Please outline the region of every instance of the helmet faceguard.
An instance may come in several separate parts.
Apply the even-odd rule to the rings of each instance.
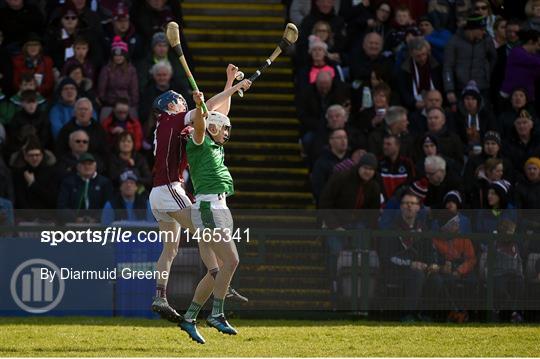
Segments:
[[[210,111],[206,120],[206,128],[208,132],[212,137],[217,144],[222,145],[228,141],[230,137],[231,130],[231,126],[230,119],[226,116],[219,112],[215,111]],[[215,136],[219,135],[220,131],[224,128],[228,130],[228,134],[225,135],[223,142],[215,141]],[[210,125],[213,125],[214,130],[213,131],[210,129]]]
[[[158,111],[165,112],[171,114],[172,113],[169,108],[169,104],[172,103],[176,104],[180,104],[184,106],[186,113],[188,109],[187,103],[183,96],[175,91],[169,90],[157,97],[156,98],[153,103],[153,108]]]

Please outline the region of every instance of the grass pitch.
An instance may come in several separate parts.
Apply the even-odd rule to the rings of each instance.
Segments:
[[[445,324],[417,324],[383,323],[355,321],[231,320],[239,331],[239,336],[225,336],[201,324],[201,332],[208,342],[204,345],[199,345],[189,340],[186,334],[173,325],[161,320],[143,320],[139,319],[71,317],[67,318],[36,318],[0,318],[0,356],[40,356],[80,356],[84,357],[99,356],[121,356],[230,357],[252,357],[285,356],[289,357],[406,356],[435,356],[439,357],[456,356],[464,357],[471,356],[520,356],[531,357],[540,355],[540,325],[470,324],[463,325]]]

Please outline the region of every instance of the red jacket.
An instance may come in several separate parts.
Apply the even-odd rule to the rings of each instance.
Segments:
[[[451,240],[443,239],[433,239],[433,244],[438,252],[448,261],[453,262],[461,259],[464,262],[457,268],[457,272],[463,275],[470,273],[474,268],[477,261],[472,243],[469,239],[459,238],[455,238]]]
[[[107,118],[103,120],[102,125],[104,129],[107,134],[107,140],[112,148],[116,145],[117,135],[112,134],[112,129],[118,126],[123,127],[127,132],[132,134],[134,138],[134,147],[135,151],[139,151],[142,146],[143,134],[141,125],[138,119],[129,117],[123,123],[119,121],[114,118],[114,113],[111,113]]]
[[[49,56],[43,55],[40,58],[35,68],[28,68],[24,54],[19,54],[14,57],[12,61],[13,63],[13,82],[14,88],[18,91],[20,86],[21,78],[24,73],[41,74],[43,77],[40,85],[38,86],[37,91],[45,97],[45,98],[50,99],[53,93],[55,80],[53,70],[53,61]]]

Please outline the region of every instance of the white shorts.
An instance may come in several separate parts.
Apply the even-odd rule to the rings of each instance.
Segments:
[[[157,221],[172,222],[176,221],[172,217],[168,215],[168,212],[175,212],[191,206],[192,204],[190,198],[186,195],[185,191],[179,182],[173,182],[173,183],[152,188],[149,199],[152,212]]]
[[[191,208],[191,217],[194,227],[201,230],[206,228],[213,229],[226,229],[233,230],[233,219],[231,213],[226,204],[226,194],[214,194],[210,195],[199,195],[196,197],[196,201]]]

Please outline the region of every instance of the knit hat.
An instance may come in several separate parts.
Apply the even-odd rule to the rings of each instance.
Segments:
[[[74,88],[77,88],[77,84],[76,83],[73,79],[69,77],[65,77],[60,83],[58,86],[58,92],[60,93],[63,89],[64,87],[68,85],[72,85],[76,87]]]
[[[165,33],[161,32],[156,32],[152,37],[151,45],[152,49],[156,45],[160,43],[168,44],[167,43],[167,41]]]
[[[115,20],[117,20],[121,18],[129,18],[129,10],[126,4],[122,1],[121,1],[116,4],[116,6],[112,13],[114,21]]]
[[[314,35],[310,35],[308,39],[309,41],[309,47],[308,52],[311,53],[314,48],[322,48],[326,53],[328,49],[328,48],[327,44],[321,40],[318,36]]]
[[[438,140],[436,136],[429,134],[427,134],[422,137],[421,144],[422,146],[427,143],[435,145],[438,149],[439,145]]]
[[[479,14],[474,13],[474,14],[467,18],[466,23],[464,27],[465,30],[469,30],[484,29],[486,28],[486,18],[483,16]]]
[[[434,22],[432,16],[428,15],[423,15],[425,16],[421,16],[418,20],[418,24],[422,23],[423,22],[428,22],[433,26],[434,26]]]
[[[499,197],[500,199],[500,204],[501,208],[506,208],[509,201],[509,196],[510,186],[511,186],[509,182],[505,180],[498,180],[493,182],[489,185],[489,189],[493,189]]]
[[[60,16],[63,17],[67,15],[76,16],[78,16],[77,10],[75,6],[72,1],[66,1],[62,7],[60,9]]]
[[[423,200],[427,197],[428,191],[428,186],[429,184],[426,178],[421,179],[414,182],[409,186],[408,193],[410,193]]]
[[[448,191],[443,198],[443,202],[445,206],[449,202],[454,202],[457,206],[458,208],[462,208],[462,204],[463,204],[461,195],[460,194],[458,191]]]
[[[125,170],[119,177],[119,182],[122,183],[127,182],[125,181],[131,180],[135,182],[138,182],[138,177],[134,171],[130,170]]]
[[[374,154],[370,153],[365,153],[360,159],[358,165],[358,167],[367,166],[372,168],[376,170],[378,166],[378,162]]]
[[[540,169],[540,158],[538,157],[531,157],[525,162],[524,167],[525,168],[526,168],[530,165],[534,165]]]
[[[112,43],[111,48],[111,53],[115,55],[119,55],[122,54],[124,55],[128,53],[128,46],[126,42],[122,41],[121,37],[119,36],[115,36]]]
[[[490,141],[496,142],[500,147],[502,143],[501,141],[501,138],[498,132],[494,131],[487,131],[484,136],[483,142]]]
[[[476,82],[472,80],[468,82],[466,86],[463,90],[461,95],[463,100],[466,96],[473,96],[480,104],[481,98],[481,94]]]

